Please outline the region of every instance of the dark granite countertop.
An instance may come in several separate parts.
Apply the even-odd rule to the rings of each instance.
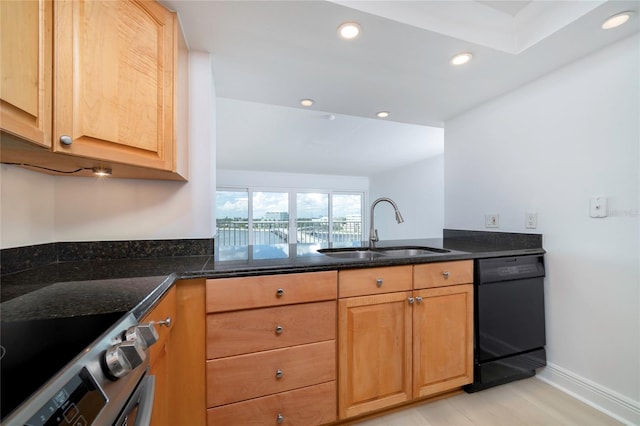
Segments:
[[[3,322],[22,320],[77,316],[113,312],[132,312],[141,319],[177,279],[226,277],[295,272],[302,272],[422,263],[491,257],[544,253],[541,234],[518,234],[471,231],[445,230],[441,239],[426,239],[383,241],[377,247],[404,246],[425,246],[446,249],[450,252],[424,257],[399,258],[382,257],[371,260],[332,258],[316,251],[327,246],[304,244],[261,246],[221,247],[213,253],[208,248],[191,250],[187,256],[180,256],[180,252],[158,252],[160,257],[148,258],[121,254],[118,259],[105,259],[104,254],[95,256],[83,249],[83,260],[69,260],[69,252],[76,250],[67,244],[64,249],[64,260],[2,275],[0,279],[0,317]],[[151,251],[145,246],[145,252]]]

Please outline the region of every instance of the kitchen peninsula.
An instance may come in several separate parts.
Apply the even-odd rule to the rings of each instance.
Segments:
[[[481,258],[544,253],[541,235],[445,230],[442,239],[381,241],[378,247],[425,246],[444,250],[431,256],[406,257],[380,257],[373,259],[346,259],[327,256],[316,252],[323,247],[292,244],[279,247],[249,246],[213,249],[213,240],[205,239],[200,240],[77,243],[58,243],[56,247],[37,247],[2,250],[3,271],[8,271],[2,277],[2,322],[98,315],[113,313],[132,314],[139,320],[147,318],[167,300],[164,296],[174,289],[178,290],[176,314],[171,330],[171,349],[168,364],[178,363],[166,370],[168,389],[157,389],[156,399],[166,397],[165,392],[174,392],[168,400],[185,402],[176,405],[175,415],[195,415],[191,424],[206,424],[206,403],[216,380],[205,383],[205,348],[192,343],[209,336],[205,319],[210,323],[218,314],[205,312],[205,287],[214,282],[235,283],[234,278],[266,278],[283,274],[292,277],[370,269],[411,268],[415,265],[442,262],[449,264]],[[332,315],[335,321],[336,282],[334,274],[333,295],[310,296],[291,306],[307,308],[333,302]],[[37,267],[26,269],[21,260],[38,258],[42,261]],[[338,415],[335,408],[330,408],[334,414],[321,419],[318,424],[335,422]],[[325,388],[336,379],[335,371],[320,379]],[[46,255],[38,250],[55,252],[55,261],[47,262]],[[310,344],[305,343],[281,349],[305,350]],[[327,338],[322,336],[315,345],[326,346]],[[335,402],[332,388],[326,400]],[[190,345],[190,351],[179,351],[183,344]],[[372,410],[364,409],[353,415],[365,415]],[[189,398],[180,392],[190,388]],[[288,396],[289,390],[276,395]],[[175,362],[170,358],[178,352]],[[28,250],[35,250],[29,258]],[[180,344],[180,339],[190,340]]]

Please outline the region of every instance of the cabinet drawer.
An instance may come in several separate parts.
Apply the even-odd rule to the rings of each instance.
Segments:
[[[153,321],[162,321],[170,317],[173,322],[176,318],[177,306],[177,298],[176,287],[174,286],[166,292],[159,304],[148,314],[144,318],[142,322],[146,323]],[[164,351],[164,346],[172,329],[161,325],[155,325],[155,329],[158,333],[159,337],[158,341],[149,348],[149,355],[150,363],[153,365],[155,361],[161,357],[161,352]]]
[[[207,407],[213,407],[322,383],[336,380],[336,355],[335,340],[280,349],[212,360],[207,361]]]
[[[465,260],[463,261],[442,262],[414,265],[414,288],[418,289],[425,288],[438,287],[462,284],[473,283],[473,260]]]
[[[339,298],[386,293],[400,291],[412,290],[412,266],[408,265],[406,266],[382,267],[340,271],[339,274]]]
[[[336,421],[336,381],[322,384],[223,406],[209,409],[207,411],[207,426],[232,425],[255,426],[272,426],[280,423],[290,426],[315,426],[330,423]],[[278,422],[279,415],[283,421]]]
[[[336,331],[336,301],[331,301],[313,303],[211,314],[207,315],[207,359],[217,358],[310,343],[335,339]]]
[[[287,274],[249,277],[214,279],[207,280],[206,305],[207,312],[216,312],[308,302],[336,299],[337,295],[337,271],[325,271],[327,272]]]

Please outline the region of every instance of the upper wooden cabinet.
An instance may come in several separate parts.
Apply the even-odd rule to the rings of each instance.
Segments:
[[[54,95],[55,117],[53,125],[54,151],[163,169],[172,169],[174,160],[173,143],[174,122],[173,113],[174,40],[176,36],[176,16],[157,3],[148,1],[117,1],[55,0],[55,24]],[[62,142],[66,136],[70,145]]]
[[[123,0],[44,0],[40,2],[2,2],[2,129],[5,133],[50,148],[46,153],[19,145],[13,137],[3,141],[2,152],[3,162],[26,163],[58,170],[82,169],[81,175],[87,175],[92,167],[112,168],[114,177],[143,177],[182,180],[187,178],[186,152],[187,98],[187,49],[178,24],[177,15],[155,1]],[[19,43],[6,50],[5,43],[12,44],[14,37]],[[23,59],[21,51],[29,52]],[[7,43],[5,32],[11,37]]]
[[[52,2],[45,0],[39,1],[0,1],[0,125],[2,130],[25,139],[33,143],[51,148],[52,42]]]

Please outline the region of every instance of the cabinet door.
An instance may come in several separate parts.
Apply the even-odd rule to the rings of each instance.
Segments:
[[[52,2],[47,0],[37,1],[0,1],[0,125],[2,130],[40,145],[51,147],[51,123],[52,9]]]
[[[158,333],[159,337],[158,341],[149,348],[148,356],[150,363],[150,374],[155,376],[154,407],[151,422],[152,426],[159,426],[170,425],[169,418],[169,411],[172,403],[170,395],[171,387],[170,367],[171,342],[171,336],[173,329],[169,327],[155,325],[155,328]],[[172,287],[166,294],[160,302],[143,320],[144,323],[161,321],[170,318],[175,327],[177,308],[177,294],[176,287]]]
[[[120,0],[116,1],[59,0],[54,3],[55,30],[54,99],[53,147],[54,151],[85,157],[166,170],[174,170],[174,57],[177,28],[176,16],[155,1]],[[69,144],[62,143],[62,136],[68,137]]]
[[[412,292],[399,292],[378,295],[340,299],[339,304],[339,418],[346,418],[411,400],[411,380],[412,356],[411,347],[412,331],[411,306],[408,301]]]
[[[473,378],[473,284],[462,285],[415,291],[416,301],[413,314],[414,363],[413,392],[415,398],[431,395],[453,389],[472,382]]]

